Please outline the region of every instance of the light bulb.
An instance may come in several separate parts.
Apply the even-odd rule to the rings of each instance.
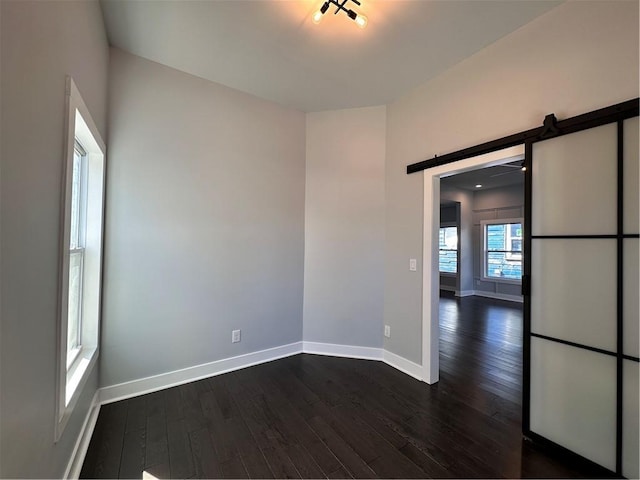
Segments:
[[[527,170],[526,166],[522,166],[521,168],[521,172],[522,170],[523,172]]]
[[[358,15],[355,19],[355,23],[361,28],[365,28],[368,22],[368,18],[360,14],[358,14]]]
[[[313,23],[318,24],[319,24],[322,19],[324,14],[319,10],[313,14],[312,19]]]

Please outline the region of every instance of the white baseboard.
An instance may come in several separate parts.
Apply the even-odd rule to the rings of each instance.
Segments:
[[[467,290],[465,291],[457,291],[455,292],[455,296],[459,297],[463,297],[472,296],[476,293],[472,290]]]
[[[523,303],[523,297],[520,295],[514,295],[499,293],[488,292],[479,290],[475,290],[473,295],[489,298],[509,301]]]
[[[423,370],[422,366],[415,363],[389,351],[383,349],[383,360],[385,363],[398,370],[421,381],[423,380]]]
[[[439,289],[441,290],[453,292],[456,292],[456,290],[455,286],[451,286],[445,285],[440,284],[440,285]]]
[[[312,342],[303,341],[302,353],[315,354],[340,357],[362,359],[379,360],[383,359],[382,349],[378,348],[346,345]]]
[[[93,431],[95,427],[101,405],[145,394],[255,365],[302,353],[381,361],[406,374],[422,381],[422,367],[398,355],[380,348],[309,342],[298,342],[216,361],[183,369],[102,388],[97,391],[92,401],[92,406],[86,418],[63,478],[78,478],[80,473]]]
[[[98,392],[99,396],[97,404],[105,404],[126,399],[229,372],[301,353],[324,355],[349,358],[383,361],[394,368],[419,380],[423,379],[421,366],[395,354],[380,348],[312,342],[304,341],[242,355],[204,364],[102,388]]]
[[[297,354],[302,352],[302,341],[290,344],[250,353],[170,372],[102,388],[100,392],[100,403],[105,404],[145,394],[236,370]]]
[[[392,367],[408,375],[421,381],[423,381],[422,366],[417,364],[389,351],[379,348],[352,346],[312,342],[303,342],[303,353],[352,358],[375,360],[380,360]]]
[[[71,479],[78,479],[80,475],[82,467],[89,445],[98,417],[100,406],[99,400],[100,396],[100,388],[95,392],[90,408],[84,421],[64,474],[62,478]]]

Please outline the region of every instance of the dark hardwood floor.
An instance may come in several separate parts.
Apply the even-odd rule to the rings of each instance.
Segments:
[[[598,477],[603,473],[586,471],[549,456],[521,438],[521,308],[519,304],[471,297],[460,299],[443,295],[441,302],[441,381],[430,387],[380,362],[303,354],[103,406],[80,474],[84,478],[141,478],[144,472],[158,478],[440,478]]]

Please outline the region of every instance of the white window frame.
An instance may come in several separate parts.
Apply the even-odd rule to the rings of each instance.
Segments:
[[[100,328],[103,226],[106,158],[106,146],[73,80],[67,76],[66,89],[66,111],[64,156],[62,182],[59,294],[59,310],[57,320],[58,344],[57,355],[56,408],[54,435],[55,442],[59,440],[87,381],[94,369],[99,355],[99,332]],[[81,301],[80,344],[78,349],[69,355],[67,351],[69,316],[69,277],[71,253],[82,250]],[[81,145],[85,154],[81,176],[81,200],[79,249],[71,250],[71,214],[74,154],[77,142]]]
[[[458,237],[456,252],[456,259],[457,257],[456,266],[456,273],[450,272],[446,272],[440,271],[440,264],[438,261],[438,270],[440,275],[442,276],[457,277],[459,272],[460,260],[460,231],[457,223],[450,222],[446,222],[441,224],[438,233],[443,228],[450,228],[455,227],[457,231],[457,239]],[[442,249],[438,248],[439,253]]]
[[[521,279],[514,279],[488,276],[487,272],[488,260],[488,254],[486,228],[489,225],[498,225],[519,223],[524,230],[524,218],[507,218],[503,219],[485,220],[481,221],[482,253],[482,281],[515,284],[521,284]],[[519,262],[523,267],[524,257],[524,247]],[[523,232],[523,244],[524,242],[524,231]]]
[[[77,152],[80,156],[79,175],[80,192],[78,194],[78,205],[77,218],[78,237],[75,242],[75,248],[70,248],[69,252],[70,258],[74,255],[80,255],[80,274],[79,297],[77,334],[78,340],[75,348],[71,352],[67,351],[66,360],[66,366],[67,370],[74,366],[82,350],[82,310],[83,270],[85,245],[86,215],[86,203],[88,174],[87,161],[87,152],[75,137],[72,164],[72,178],[75,167],[75,156]],[[73,207],[70,214],[73,218]]]

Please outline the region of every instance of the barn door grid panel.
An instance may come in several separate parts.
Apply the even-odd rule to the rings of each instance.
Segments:
[[[549,131],[549,137],[526,143],[526,160],[528,169],[526,194],[529,207],[526,223],[525,273],[530,290],[525,301],[525,380],[529,384],[524,393],[525,414],[523,427],[526,436],[540,437],[570,450],[620,475],[638,478],[638,146],[638,117],[601,125],[564,135],[557,129]]]
[[[527,436],[544,438],[620,475],[638,478],[638,424],[637,420],[638,362],[638,149],[638,117],[600,125],[564,135],[558,128],[550,129],[547,136],[527,143],[525,161],[528,168],[526,196],[529,208],[525,228],[527,232],[525,273],[529,290],[525,308],[525,376],[528,386],[524,393],[525,413],[523,429]]]

